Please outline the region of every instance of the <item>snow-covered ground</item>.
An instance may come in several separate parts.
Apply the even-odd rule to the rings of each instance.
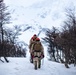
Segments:
[[[4,62],[3,64],[0,60],[0,75],[76,75],[76,67],[75,67],[72,65],[71,64],[69,69],[65,68],[66,67],[62,64],[50,61],[49,62],[46,58],[42,61],[42,65],[40,69],[36,70],[34,70],[34,65],[31,63],[30,62],[28,57],[26,58],[16,58],[8,57],[8,58],[10,62],[8,63]]]

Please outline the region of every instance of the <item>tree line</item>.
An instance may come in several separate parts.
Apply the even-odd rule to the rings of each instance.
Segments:
[[[9,12],[8,11],[8,6],[6,6],[4,2],[2,1],[4,0],[0,0],[0,60],[3,62],[1,59],[1,57],[5,57],[4,58],[6,61],[7,63],[8,61],[6,57],[26,57],[26,46],[25,48],[26,44],[23,42],[19,42],[18,39],[19,35],[21,35],[22,30],[20,26],[18,25],[14,25],[13,28],[10,28],[6,26],[6,24],[9,25],[11,17]],[[25,28],[28,29],[28,28],[29,27]]]
[[[51,29],[46,29],[45,35],[47,36],[42,39],[45,41],[45,42],[48,49],[49,57],[50,55],[50,60],[57,61],[55,62],[60,62],[64,63],[67,68],[69,68],[69,66],[67,65],[72,64],[76,65],[76,17],[75,10],[71,9],[67,9],[66,12],[66,19],[63,23],[62,29],[60,30],[54,27]]]

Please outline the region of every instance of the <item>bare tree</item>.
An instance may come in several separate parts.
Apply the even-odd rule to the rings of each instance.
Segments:
[[[52,60],[54,59],[56,61],[59,62],[59,58],[60,60],[61,58],[59,54],[60,50],[59,52],[60,48],[60,46],[58,42],[59,42],[58,38],[59,40],[59,31],[54,27],[53,26],[52,30],[48,29],[46,31],[46,37],[42,39],[47,43],[48,47],[48,52],[50,56],[51,61]],[[52,59],[52,58],[53,58],[53,59]]]
[[[75,63],[76,61],[76,50],[75,52],[76,46],[76,38],[75,40],[76,36],[76,19],[75,10],[71,9],[69,9],[66,11],[67,15],[66,13],[67,19],[68,20],[64,21],[64,25],[63,30],[62,37],[64,41],[63,45],[64,43],[63,47],[64,45],[65,51],[64,49],[65,54],[65,58],[66,60],[65,64],[71,63]]]
[[[1,48],[3,51],[3,47],[4,43],[3,44],[4,40],[4,27],[3,29],[4,24],[10,23],[9,22],[10,16],[9,15],[10,13],[5,10],[7,10],[7,6],[6,8],[5,3],[3,3],[3,0],[1,0],[0,3],[0,32],[1,38],[0,39],[2,44],[2,48]],[[7,63],[8,61],[4,55],[3,55],[6,61]]]

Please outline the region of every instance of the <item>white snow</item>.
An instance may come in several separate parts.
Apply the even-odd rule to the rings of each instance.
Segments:
[[[69,69],[65,68],[66,67],[62,64],[50,61],[49,61],[45,58],[46,59],[42,60],[42,65],[40,69],[36,70],[34,69],[34,65],[31,63],[30,62],[28,57],[26,58],[18,58],[8,57],[8,58],[10,62],[8,63],[4,62],[3,64],[0,60],[0,75],[76,75],[76,67],[75,67],[72,65],[71,64]]]
[[[59,26],[63,24],[62,23],[65,19],[65,9],[69,8],[73,8],[73,6],[76,7],[76,0],[31,0],[33,1],[29,0],[4,0],[4,2],[5,2],[8,7],[9,5],[10,14],[11,12],[12,20],[13,24],[26,24],[26,23],[30,25],[33,24],[34,26],[35,23],[41,25],[43,27],[47,26],[45,27],[50,28],[53,26],[58,27],[61,27]]]

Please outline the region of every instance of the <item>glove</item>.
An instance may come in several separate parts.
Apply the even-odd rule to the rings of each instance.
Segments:
[[[42,60],[44,58],[44,54],[42,54],[41,57]]]
[[[43,57],[44,59],[44,54],[42,55]]]

